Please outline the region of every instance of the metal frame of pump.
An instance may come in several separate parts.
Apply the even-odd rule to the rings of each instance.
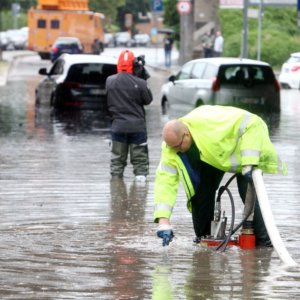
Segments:
[[[242,221],[238,225],[234,227],[235,217],[235,209],[234,200],[231,192],[228,187],[232,181],[236,177],[235,173],[227,182],[225,185],[219,188],[218,193],[215,204],[214,217],[213,221],[211,223],[211,235],[207,236],[201,238],[201,246],[207,247],[212,246],[217,246],[216,250],[225,251],[228,246],[238,246],[242,249],[251,249],[255,248],[255,237],[253,227],[254,206],[256,199],[256,195],[254,186],[252,181],[248,184],[244,208],[243,217]],[[230,199],[231,205],[231,213],[232,215],[231,222],[227,236],[225,232],[227,224],[227,218],[225,215],[225,211],[222,212],[221,207],[221,195],[226,191]],[[234,235],[242,226],[242,230],[238,236],[234,236]]]

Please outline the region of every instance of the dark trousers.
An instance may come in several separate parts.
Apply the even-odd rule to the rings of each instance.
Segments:
[[[195,195],[191,200],[192,206],[192,215],[194,230],[197,237],[205,236],[210,234],[210,228],[214,215],[214,211],[216,192],[225,173],[201,161],[200,170],[200,183]],[[261,213],[258,202],[256,200],[254,212],[254,232],[258,241],[267,241],[269,238]],[[243,175],[238,174],[237,179],[238,191],[244,204],[248,185],[248,184]]]

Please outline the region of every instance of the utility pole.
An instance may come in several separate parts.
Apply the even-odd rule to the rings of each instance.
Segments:
[[[263,8],[263,0],[260,0],[259,7],[258,24],[258,28],[257,45],[257,60],[261,60],[261,42],[262,30],[262,26]]]
[[[194,0],[182,0],[177,3],[177,9],[180,14],[180,43],[179,64],[182,65],[193,58],[194,40],[193,42],[194,24]]]
[[[248,0],[244,0],[243,18],[243,32],[242,49],[242,58],[247,58],[248,56],[248,4],[249,6]]]
[[[0,2],[0,33],[2,30],[2,5]],[[2,38],[0,35],[0,61],[4,60],[3,59],[2,50]]]

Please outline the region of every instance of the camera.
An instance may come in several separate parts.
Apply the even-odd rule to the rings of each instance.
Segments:
[[[135,58],[134,62],[134,66],[133,71],[134,75],[142,79],[146,80],[150,78],[150,74],[148,72],[145,68],[145,55],[139,55],[139,56]]]

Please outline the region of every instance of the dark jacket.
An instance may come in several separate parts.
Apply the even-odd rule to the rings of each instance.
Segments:
[[[112,119],[112,123],[111,130],[114,132],[139,132],[146,131],[145,116],[144,105],[147,105],[151,103],[153,99],[150,89],[148,89],[146,81],[126,72],[122,72],[108,77],[106,83],[108,109]]]

